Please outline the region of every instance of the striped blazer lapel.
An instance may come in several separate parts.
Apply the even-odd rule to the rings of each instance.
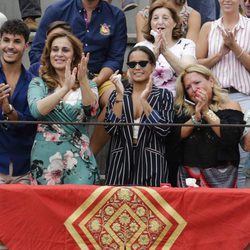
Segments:
[[[133,117],[133,108],[132,97],[132,93],[133,89],[131,84],[125,91],[124,98],[124,111],[126,119],[125,122],[129,123],[133,123],[134,122]],[[132,126],[124,126],[124,132],[127,142],[128,142],[132,145],[133,144],[132,139],[133,130],[132,132]]]

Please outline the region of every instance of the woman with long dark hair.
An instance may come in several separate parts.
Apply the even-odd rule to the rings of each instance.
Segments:
[[[135,185],[158,186],[162,183],[166,183],[168,179],[168,168],[166,158],[166,137],[170,130],[167,124],[173,122],[173,96],[171,92],[166,89],[157,88],[154,84],[151,75],[155,67],[156,61],[155,57],[152,51],[144,46],[134,47],[129,53],[127,61],[129,78],[129,83],[125,89],[116,73],[111,78],[111,80],[117,88],[111,95],[107,109],[106,116],[106,121],[110,124],[105,127],[111,138],[110,147],[107,161],[106,178],[106,184],[111,185],[126,185],[130,184]],[[119,126],[119,123],[142,123],[143,126],[136,125],[132,126]],[[152,126],[144,126],[156,123],[158,125]]]

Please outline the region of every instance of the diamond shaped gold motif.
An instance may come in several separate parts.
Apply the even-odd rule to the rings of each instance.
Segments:
[[[111,187],[103,186],[95,190],[86,200],[65,222],[65,226],[78,245],[82,249],[102,249],[106,248],[111,249],[141,249],[157,249],[161,243],[161,249],[169,249],[174,243],[184,229],[187,223],[169,204],[156,190],[145,187]]]

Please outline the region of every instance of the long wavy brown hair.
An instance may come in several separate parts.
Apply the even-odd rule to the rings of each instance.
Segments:
[[[142,31],[144,34],[144,38],[149,41],[153,43],[155,41],[154,37],[150,34],[151,29],[151,22],[154,11],[159,8],[165,8],[169,10],[171,15],[171,16],[176,24],[172,32],[172,38],[175,40],[177,40],[184,36],[183,35],[181,28],[181,24],[180,19],[176,11],[168,1],[162,0],[156,0],[156,1],[152,3],[149,10],[149,14],[146,25],[144,27],[142,30]]]
[[[40,77],[41,77],[50,90],[55,88],[61,85],[61,83],[60,83],[56,72],[50,61],[51,47],[54,40],[58,38],[66,37],[72,45],[73,49],[73,59],[71,63],[71,70],[75,67],[77,67],[80,62],[82,55],[83,50],[83,46],[80,40],[75,36],[71,33],[66,31],[60,31],[62,32],[55,33],[50,35],[47,40],[44,47],[41,59]],[[77,79],[75,85],[73,89],[79,88],[79,83]]]

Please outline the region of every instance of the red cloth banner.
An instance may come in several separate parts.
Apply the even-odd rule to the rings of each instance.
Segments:
[[[195,188],[181,189],[177,188],[119,187],[70,185],[46,186],[0,185],[0,239],[10,250],[49,249],[129,249],[133,250],[144,249],[196,249],[209,250],[213,249],[238,250],[245,249],[250,242],[250,189],[215,189]]]

